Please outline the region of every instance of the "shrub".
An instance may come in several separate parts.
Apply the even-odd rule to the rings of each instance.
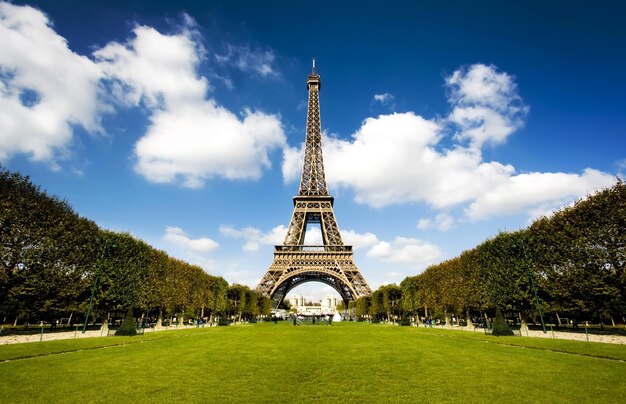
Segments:
[[[514,334],[510,327],[506,323],[501,311],[498,307],[496,310],[496,315],[495,320],[493,325],[492,334],[495,336],[513,336]]]
[[[116,336],[133,336],[137,334],[136,326],[134,318],[132,309],[129,309],[126,314],[125,318],[120,327],[115,333]]]

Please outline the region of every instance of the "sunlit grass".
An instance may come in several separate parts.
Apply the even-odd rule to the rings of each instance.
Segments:
[[[390,402],[448,401],[453,402],[522,401],[527,402],[623,402],[626,389],[626,346],[516,337],[501,338],[457,331],[352,323],[295,327],[286,322],[151,333],[135,337],[112,337],[24,344],[0,347],[0,358],[8,361],[0,363],[0,402],[118,402],[122,401],[249,402]]]

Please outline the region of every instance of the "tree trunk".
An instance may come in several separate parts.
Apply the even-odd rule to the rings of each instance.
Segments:
[[[155,326],[155,329],[159,329],[163,328],[162,325],[162,309],[159,309],[159,312],[157,322]]]
[[[612,326],[615,327],[615,322],[613,316],[611,316],[611,318]]]
[[[74,313],[72,311],[69,318],[68,317],[67,325],[69,326],[71,325],[71,321]]]
[[[110,315],[110,313],[108,313],[106,318],[103,317],[103,319],[101,327],[101,335],[105,335],[108,334],[108,322]]]
[[[528,330],[529,332],[528,326],[525,320],[521,320],[520,333],[523,337],[524,335],[528,336]]]
[[[16,316],[15,319],[13,326],[14,327],[18,326],[17,325],[18,320],[19,316]]]
[[[560,317],[558,313],[559,312],[555,312],[557,318],[558,326],[560,327],[562,324]]]
[[[425,312],[425,318],[426,318],[430,317],[428,315],[428,310],[427,306],[424,306]]]
[[[183,326],[184,324],[184,311],[183,311],[180,316],[178,323],[179,326]]]
[[[205,307],[203,304],[201,308],[200,318],[203,319],[204,319],[204,315]]]

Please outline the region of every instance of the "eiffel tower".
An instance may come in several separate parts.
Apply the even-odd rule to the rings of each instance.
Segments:
[[[334,199],[328,192],[325,178],[322,151],[322,137],[320,120],[319,93],[321,86],[320,76],[316,72],[314,59],[312,72],[308,77],[307,83],[308,93],[308,107],[305,152],[299,194],[293,198],[294,210],[286,236],[282,245],[275,246],[273,263],[256,287],[261,293],[272,298],[274,307],[278,307],[290,290],[303,283],[314,281],[321,282],[331,286],[338,292],[346,305],[350,301],[371,293],[371,289],[353,261],[352,246],[344,245],[335,218],[333,208]],[[303,244],[308,223],[321,225],[323,245],[312,246]]]

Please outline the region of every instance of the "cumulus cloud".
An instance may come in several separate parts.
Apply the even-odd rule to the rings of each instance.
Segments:
[[[528,109],[522,102],[521,98],[517,93],[517,87],[512,77],[504,72],[498,72],[495,66],[488,66],[481,64],[476,64],[466,68],[462,68],[456,71],[445,80],[450,93],[449,101],[454,108],[447,119],[450,123],[458,125],[459,132],[454,136],[458,140],[469,140],[471,146],[480,147],[486,143],[498,144],[504,142],[508,136],[521,126]]]
[[[133,30],[134,37],[125,43],[112,42],[94,53],[109,78],[118,97],[128,104],[145,106],[151,113],[149,126],[143,137],[136,143],[134,152],[136,159],[135,170],[150,181],[160,183],[180,182],[183,186],[193,188],[201,187],[208,178],[219,177],[231,180],[260,178],[263,169],[271,166],[268,152],[285,145],[285,136],[278,116],[248,109],[236,114],[219,105],[216,100],[206,97],[209,87],[208,79],[198,76],[197,70],[204,51],[194,39],[193,25],[177,34],[165,35],[149,27],[139,26]]]
[[[402,237],[396,237],[392,242],[380,241],[367,252],[368,257],[380,260],[386,262],[401,264],[407,264],[418,267],[426,266],[433,263],[441,257],[442,253],[438,246],[419,239]]]
[[[190,31],[185,30],[179,34],[169,35],[162,34],[153,28],[145,26],[138,26],[133,30],[134,38],[123,44],[114,41],[93,53],[108,78],[113,81],[116,94],[119,98],[132,105],[138,105],[143,101],[148,108],[169,109],[180,103],[195,103],[202,100],[208,88],[208,80],[196,76],[196,68],[201,58],[202,49],[193,39]]]
[[[222,235],[232,238],[241,239],[245,241],[243,248],[246,251],[258,251],[261,245],[281,245],[283,242],[288,229],[283,225],[279,225],[273,228],[269,232],[265,232],[251,226],[239,229],[229,225],[221,225],[219,230]],[[358,233],[352,230],[341,230],[342,239],[346,245],[352,245],[355,250],[359,249],[369,248],[380,242],[375,234],[369,232],[363,233]],[[323,241],[320,226],[308,226],[305,236],[304,245],[322,245]]]
[[[614,183],[613,177],[594,169],[585,169],[582,174],[552,173],[525,173],[510,177],[508,180],[489,190],[469,205],[466,210],[467,216],[472,219],[479,219],[489,216],[523,212],[527,207],[538,207],[544,210],[555,209],[568,203],[571,199],[585,195],[595,188],[600,187],[608,187]]]
[[[484,161],[481,148],[488,144],[502,143],[521,125],[528,109],[523,103],[513,77],[492,66],[478,64],[456,71],[446,79],[451,109],[449,116],[433,119],[426,119],[411,112],[389,114],[365,119],[359,129],[348,139],[325,136],[324,145],[325,170],[329,187],[350,189],[353,193],[355,201],[377,207],[406,203],[423,202],[437,210],[446,210],[460,205],[468,219],[476,220],[499,214],[529,213],[539,208],[561,204],[612,184],[614,180],[611,175],[588,168],[581,173],[520,173],[512,165],[495,161]],[[284,150],[282,170],[285,181],[298,179],[304,149],[289,147]],[[420,228],[436,227],[444,230],[454,223],[447,216],[431,221],[425,218]],[[442,140],[451,135],[452,145],[444,148]],[[531,190],[533,181],[538,185]]]
[[[253,227],[247,227],[240,230],[228,225],[221,225],[219,229],[221,234],[227,237],[246,240],[243,249],[246,251],[258,251],[261,245],[279,245],[283,243],[285,236],[287,232],[287,228],[283,225],[276,226],[268,232],[265,233],[258,229]]]
[[[342,239],[346,245],[352,245],[354,250],[372,247],[372,246],[376,245],[379,241],[376,235],[372,233],[368,232],[364,233],[358,233],[352,230],[341,230]]]
[[[130,39],[124,43],[112,42],[94,51],[91,59],[70,50],[66,40],[55,32],[45,13],[28,6],[17,6],[2,2],[0,6],[0,86],[0,159],[6,159],[16,154],[27,154],[34,160],[47,162],[58,168],[57,161],[69,155],[75,127],[80,126],[90,133],[103,133],[100,123],[103,112],[113,112],[112,104],[117,108],[142,107],[149,115],[149,127],[134,147],[135,171],[150,181],[164,183],[178,182],[187,187],[200,187],[210,178],[219,177],[231,180],[260,178],[264,169],[270,168],[269,152],[285,145],[285,136],[278,116],[251,109],[233,112],[223,107],[214,99],[207,96],[211,89],[209,81],[198,74],[199,64],[206,59],[206,51],[201,44],[194,19],[184,14],[176,33],[164,34],[148,26],[136,26]],[[229,46],[229,60],[244,71],[254,71],[263,76],[275,74],[272,51],[257,52],[245,47]]]
[[[38,10],[28,6],[17,6],[3,1],[0,6],[0,94],[0,160],[4,160],[16,154],[25,154],[35,161],[46,162],[58,169],[57,162],[67,156],[74,136],[73,126],[77,125],[92,133],[103,133],[100,123],[101,114],[109,108],[98,101],[99,83],[102,76],[101,68],[91,60],[70,50],[66,40],[54,31],[47,16]]]
[[[191,238],[184,230],[178,227],[171,226],[167,226],[163,237],[162,238],[164,241],[181,249],[181,250],[198,253],[205,253],[210,252],[218,248],[219,244],[210,238],[202,237],[195,239]]]

